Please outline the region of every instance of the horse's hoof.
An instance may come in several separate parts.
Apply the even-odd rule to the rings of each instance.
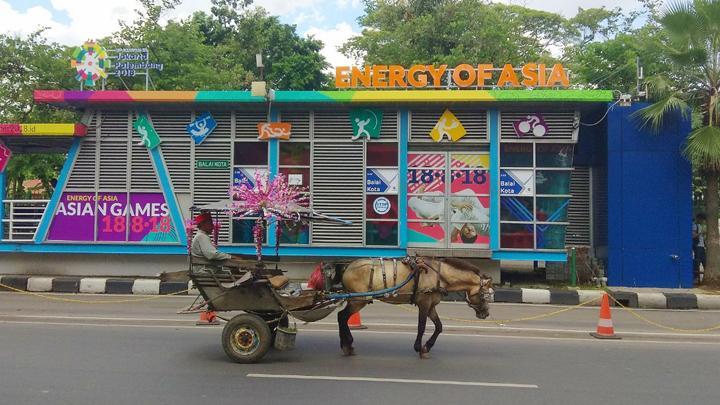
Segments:
[[[342,349],[344,356],[354,356],[355,354],[354,348],[352,347],[343,346]]]
[[[419,353],[420,358],[422,359],[426,359],[430,358],[429,351],[426,347],[423,347],[421,351]]]

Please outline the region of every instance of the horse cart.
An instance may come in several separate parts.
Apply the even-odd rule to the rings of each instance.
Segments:
[[[375,299],[394,304],[412,303],[418,307],[421,319],[415,349],[423,358],[429,351],[442,328],[434,308],[440,301],[441,295],[449,291],[465,292],[467,303],[481,319],[489,315],[487,303],[492,301],[492,281],[465,263],[456,263],[431,258],[409,257],[402,260],[392,259],[357,259],[345,267],[342,278],[342,290],[331,290],[329,277],[323,273],[323,287],[308,289],[292,288],[281,270],[278,256],[260,261],[253,256],[242,256],[223,261],[208,261],[189,254],[189,276],[204,300],[203,304],[192,308],[221,312],[243,312],[230,317],[220,317],[227,321],[222,332],[222,346],[229,358],[237,363],[251,363],[259,361],[273,345],[281,351],[294,347],[296,329],[289,327],[289,317],[305,322],[315,322],[327,317],[340,305],[347,302],[344,309],[337,314],[342,351],[347,355],[353,355],[352,336],[347,326],[348,317]],[[303,221],[328,221],[336,223],[348,223],[340,219],[329,217],[308,209],[298,212]],[[420,344],[427,317],[436,324],[435,333],[425,345]],[[227,211],[223,202],[199,208],[191,207],[191,214],[200,211],[216,213]]]

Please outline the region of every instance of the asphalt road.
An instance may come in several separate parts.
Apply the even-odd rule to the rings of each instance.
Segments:
[[[666,333],[617,308],[613,313],[616,330],[624,338],[619,341],[599,341],[587,336],[597,323],[597,308],[572,310],[546,319],[500,325],[463,322],[449,318],[470,319],[472,311],[462,304],[442,304],[439,311],[447,326],[428,360],[420,360],[413,351],[415,312],[383,304],[372,304],[362,315],[368,330],[354,331],[357,357],[341,357],[333,315],[323,322],[301,326],[294,352],[271,351],[259,365],[239,365],[228,361],[220,345],[221,327],[193,327],[195,317],[175,315],[175,311],[192,301],[182,297],[116,304],[55,302],[11,293],[0,293],[0,404],[308,404],[331,403],[364,404],[420,404],[440,402],[450,404],[591,404],[614,403],[651,404],[711,404],[720,399],[720,333]],[[638,311],[640,315],[655,321],[685,328],[699,328],[720,324],[720,311]],[[494,319],[514,319],[551,313],[563,307],[496,304],[491,307]],[[86,301],[133,300],[133,297],[60,296]]]

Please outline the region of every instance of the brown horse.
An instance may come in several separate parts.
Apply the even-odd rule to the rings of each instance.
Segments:
[[[493,300],[492,278],[481,274],[477,267],[466,261],[452,258],[440,259],[417,257],[410,257],[402,261],[390,259],[361,259],[351,262],[344,271],[342,279],[345,290],[351,293],[358,293],[381,290],[402,284],[403,280],[411,280],[393,293],[376,298],[382,301],[393,304],[405,304],[412,303],[418,306],[418,332],[414,348],[421,358],[426,358],[442,330],[442,324],[435,308],[445,292],[464,292],[469,306],[474,309],[477,317],[484,320],[489,314],[488,303]],[[345,355],[354,355],[353,338],[347,323],[350,316],[359,311],[370,302],[369,298],[349,299],[345,308],[338,313],[338,320],[341,348]],[[423,346],[422,340],[428,317],[433,321],[436,330]]]

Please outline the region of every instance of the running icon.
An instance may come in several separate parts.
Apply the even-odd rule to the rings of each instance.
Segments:
[[[354,141],[362,138],[367,139],[379,139],[383,115],[381,110],[375,109],[355,109],[350,111],[349,116],[351,122],[353,133],[352,140]]]

